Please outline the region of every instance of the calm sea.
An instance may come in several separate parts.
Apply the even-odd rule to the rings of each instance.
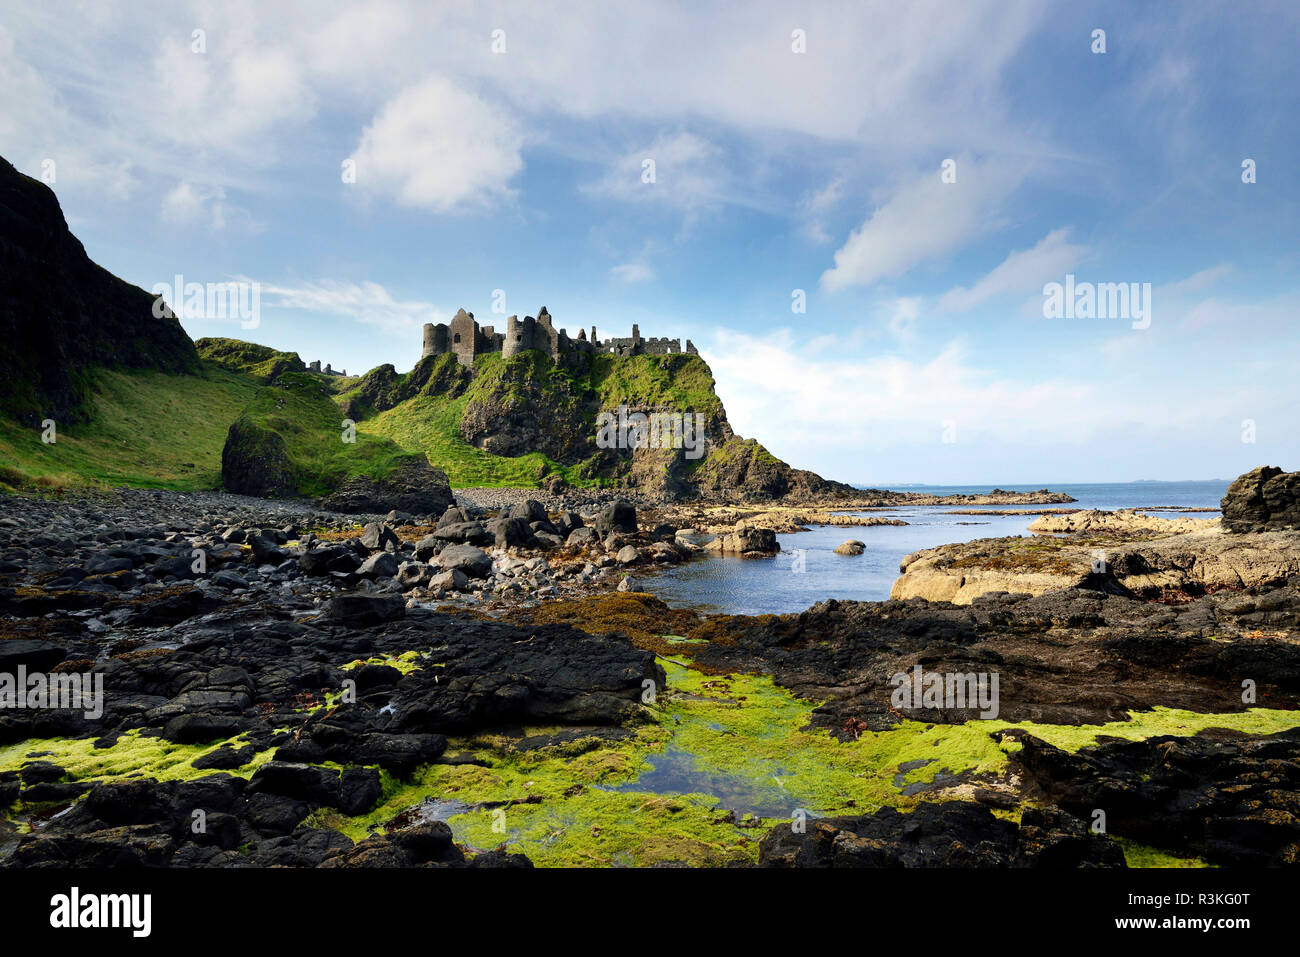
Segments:
[[[774,559],[753,560],[707,554],[658,574],[641,577],[642,587],[673,605],[737,614],[784,613],[802,611],[822,599],[886,600],[904,556],[920,549],[981,538],[1028,534],[1027,527],[1037,516],[953,515],[954,506],[925,506],[874,511],[868,514],[903,519],[907,526],[846,527],[818,526],[807,532],[779,535],[782,553]],[[1050,485],[1050,490],[1064,492],[1079,500],[1075,504],[1051,507],[1112,509],[1125,508],[1217,508],[1230,482],[1223,480]],[[898,490],[946,495],[987,493],[991,487],[909,486]],[[868,548],[862,556],[836,556],[832,549],[848,539],[862,540]],[[1008,491],[1035,491],[1042,486],[1001,485]],[[1190,513],[1190,517],[1216,517],[1216,511]],[[1174,517],[1182,513],[1164,510],[1151,513]],[[996,511],[1000,506],[975,507],[971,510]]]

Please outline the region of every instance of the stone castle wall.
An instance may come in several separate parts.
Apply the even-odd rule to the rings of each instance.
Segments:
[[[530,349],[542,351],[558,362],[564,362],[574,357],[599,353],[626,356],[638,355],[699,354],[689,338],[683,351],[680,339],[641,338],[638,325],[633,324],[632,337],[597,340],[596,327],[591,327],[590,337],[581,329],[576,338],[571,338],[564,329],[556,329],[547,308],[543,306],[536,317],[509,316],[505,332],[497,332],[494,326],[479,327],[472,314],[461,308],[449,324],[425,323],[422,357],[454,353],[462,365],[472,367],[477,354],[499,352],[508,358]]]

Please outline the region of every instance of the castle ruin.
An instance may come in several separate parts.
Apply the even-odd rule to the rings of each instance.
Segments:
[[[425,323],[422,358],[454,352],[460,364],[472,368],[476,355],[499,352],[508,358],[528,349],[540,350],[562,365],[577,356],[604,354],[620,356],[681,354],[698,354],[696,347],[687,338],[684,351],[680,339],[642,338],[637,325],[633,324],[631,337],[598,340],[595,326],[591,327],[589,338],[585,330],[580,330],[575,338],[570,338],[565,330],[555,328],[544,305],[536,317],[526,316],[522,320],[513,315],[508,318],[505,332],[497,332],[494,326],[479,326],[472,314],[460,309],[450,323]]]

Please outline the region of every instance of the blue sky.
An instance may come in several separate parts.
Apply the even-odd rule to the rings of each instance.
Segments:
[[[0,154],[35,177],[51,170],[67,219],[94,259],[133,283],[258,281],[263,302],[256,330],[225,320],[185,320],[189,334],[244,337],[358,372],[388,361],[404,371],[419,357],[421,323],[448,319],[461,306],[491,324],[493,290],[505,290],[505,313],[533,314],[545,303],[560,326],[692,338],[711,365],[734,427],[797,466],[856,483],[1004,483],[1231,477],[1260,463],[1300,469],[1298,407],[1300,98],[1294,79],[1300,12],[1295,4],[955,2],[718,5],[613,3],[445,5],[388,1],[363,6],[327,3],[3,4],[0,21]],[[1150,283],[1150,327],[1119,318],[1044,319],[1043,286],[1072,274],[1080,281]],[[1241,181],[1245,159],[1255,161],[1255,183]],[[806,313],[791,311],[795,289],[806,296]],[[644,160],[654,159],[655,182],[642,182]],[[355,161],[356,183],[342,181],[347,159]]]

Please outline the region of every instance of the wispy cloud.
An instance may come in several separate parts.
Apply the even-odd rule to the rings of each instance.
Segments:
[[[628,150],[615,159],[601,177],[583,188],[590,195],[628,202],[651,203],[688,210],[717,203],[725,196],[718,161],[721,151],[706,139],[692,132],[678,131],[659,135],[646,145]]]
[[[834,266],[822,273],[821,285],[831,292],[854,286],[869,286],[881,280],[899,278],[920,264],[948,254],[996,227],[1000,221],[998,206],[1023,180],[1024,172],[1006,163],[979,163],[966,158],[957,159],[955,182],[943,182],[937,163],[933,170],[918,174],[896,190],[851,235],[834,256]]]
[[[611,268],[610,272],[611,276],[622,281],[632,283],[649,281],[654,278],[654,270],[647,264],[643,262],[630,262],[617,265]]]
[[[432,304],[421,300],[404,300],[395,298],[383,285],[370,281],[356,283],[325,279],[295,284],[261,283],[263,306],[302,311],[346,318],[393,333],[406,333],[420,328],[425,322],[447,322],[447,314]]]
[[[936,307],[940,311],[963,312],[996,297],[1006,295],[1022,295],[1040,290],[1044,283],[1058,280],[1088,254],[1088,246],[1069,242],[1069,229],[1063,228],[1052,231],[1030,249],[1012,251],[1000,264],[969,288],[955,288],[941,296]]]

